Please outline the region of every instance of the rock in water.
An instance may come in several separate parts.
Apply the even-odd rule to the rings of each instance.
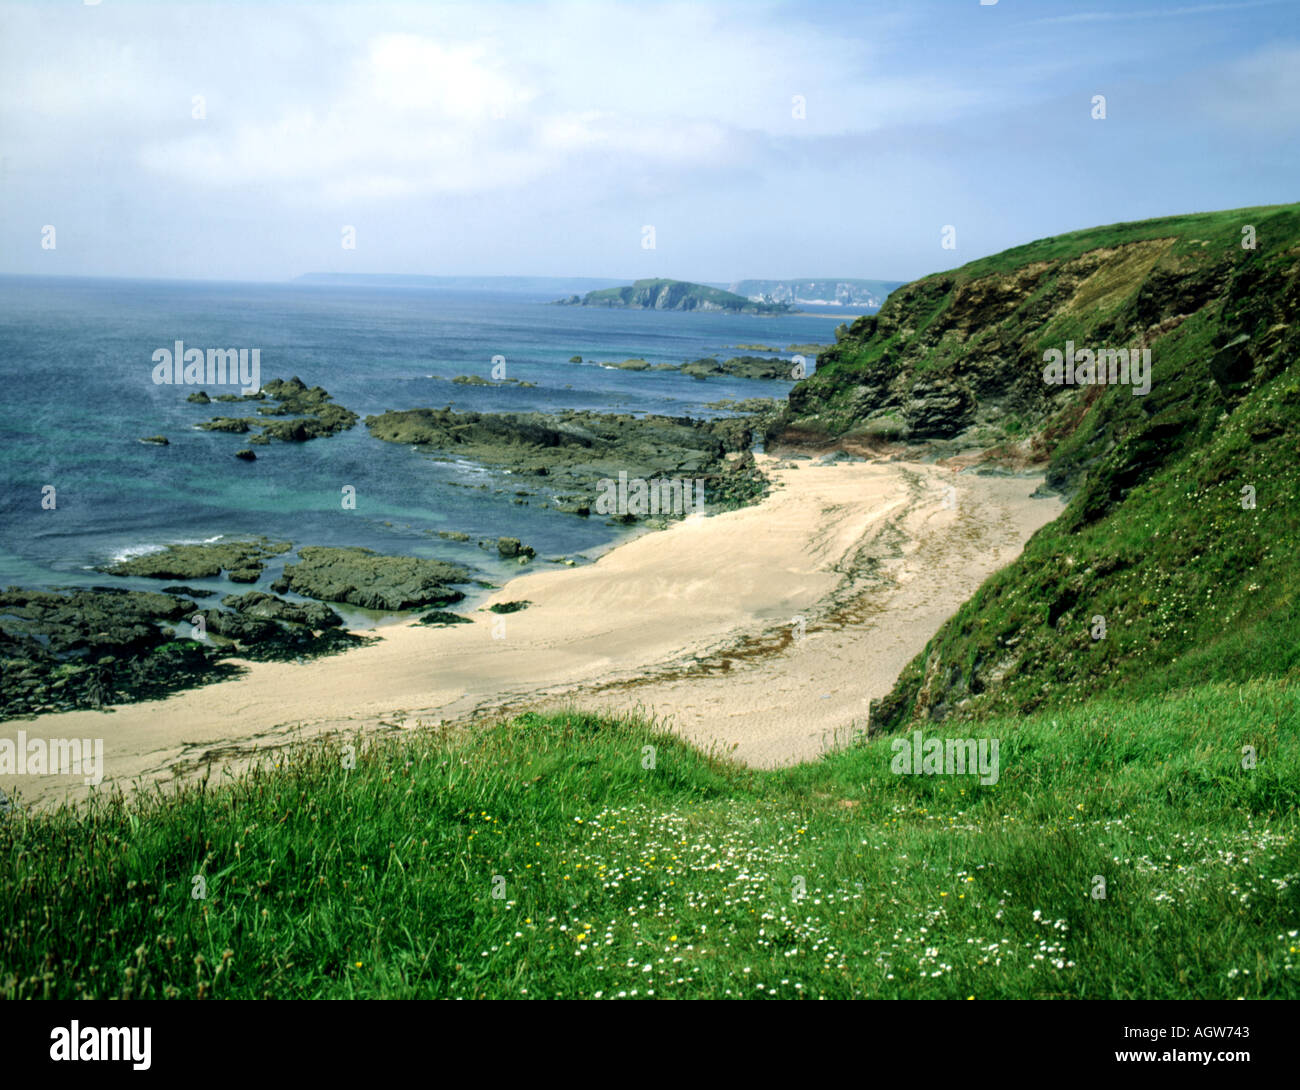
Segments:
[[[536,554],[532,546],[523,545],[519,539],[508,537],[499,537],[497,543],[497,548],[499,556],[504,559],[510,559],[518,557],[531,558]]]
[[[343,602],[369,609],[396,611],[428,606],[440,607],[462,600],[465,595],[448,584],[468,582],[470,574],[460,566],[424,558],[380,556],[367,549],[312,546],[299,549],[299,563],[286,565],[282,574],[270,587],[279,594],[288,590],[325,602]]]

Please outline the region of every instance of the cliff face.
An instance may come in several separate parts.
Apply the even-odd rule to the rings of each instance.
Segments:
[[[1106,692],[1139,695],[1216,679],[1230,682],[1300,672],[1298,543],[1300,531],[1300,206],[1288,205],[1123,224],[1042,240],[899,288],[878,313],[841,330],[812,377],[796,385],[768,440],[802,441],[847,438],[944,439],[1011,450],[1045,465],[1049,482],[1071,497],[1063,515],[1032,538],[1020,559],[993,577],[940,631],[872,714],[875,727],[889,729],[914,721],[1084,702]],[[1077,366],[1076,378],[1097,378],[1081,361],[1113,350],[1151,354],[1146,393],[1137,381],[1049,383],[1044,376],[1058,359]]]
[[[1073,432],[1105,386],[1044,383],[1046,351],[1151,349],[1154,382],[1169,390],[1188,331],[1209,322],[1216,350],[1251,327],[1250,361],[1274,356],[1285,332],[1254,329],[1254,311],[1235,313],[1249,298],[1253,308],[1277,289],[1257,282],[1280,237],[1294,238],[1295,208],[1246,210],[1123,224],[1043,240],[897,288],[879,312],[838,331],[837,344],[820,356],[816,374],[795,386],[777,431],[790,439],[849,437],[912,440],[953,439],[983,446],[1038,435],[1035,453],[1046,458]],[[1256,250],[1242,249],[1242,226],[1254,226],[1259,239]],[[1130,394],[1149,409],[1159,402]]]
[[[633,285],[590,292],[581,297],[575,295],[558,302],[567,305],[618,307],[633,309],[724,311],[741,313],[774,314],[787,312],[790,308],[783,304],[758,303],[724,290],[694,283],[667,279],[636,280]]]

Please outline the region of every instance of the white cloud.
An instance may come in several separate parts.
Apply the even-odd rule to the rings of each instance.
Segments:
[[[141,186],[178,186],[198,192],[256,190],[280,205],[323,205],[518,189],[580,169],[601,173],[607,184],[651,184],[671,172],[746,171],[773,159],[774,143],[931,120],[972,109],[987,96],[930,73],[907,77],[887,70],[889,19],[881,19],[872,44],[837,40],[831,28],[803,24],[788,10],[764,6],[550,4],[512,5],[282,8],[234,6],[61,10],[50,20],[19,8],[10,48],[0,47],[10,75],[0,75],[0,121],[31,129],[35,117],[48,123],[38,140],[52,160],[72,159],[97,138],[125,172],[142,169]],[[194,94],[206,96],[206,120],[188,117]],[[796,93],[807,101],[806,118],[791,116]]]

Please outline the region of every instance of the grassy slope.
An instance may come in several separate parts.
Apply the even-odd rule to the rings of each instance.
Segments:
[[[1300,847],[1296,840],[1300,742],[1286,727],[1300,716],[1300,691],[1278,682],[1201,688],[1178,697],[991,722],[979,733],[1001,738],[1001,782],[987,788],[966,777],[891,775],[889,740],[879,739],[812,764],[769,774],[740,770],[639,725],[574,715],[527,716],[465,738],[422,733],[377,744],[345,771],[336,745],[304,749],[284,764],[214,788],[0,826],[0,996],[247,997],[665,997],[1300,997]],[[1241,768],[1241,746],[1256,747],[1258,767]],[[194,874],[206,875],[207,898],[192,897]],[[1091,897],[1097,874],[1106,879],[1106,898]],[[654,769],[645,768],[645,746],[656,746]]]
[[[1296,676],[1300,657],[1300,625],[1295,614],[1300,577],[1295,560],[1300,528],[1300,370],[1294,368],[1257,391],[1230,419],[1217,425],[1205,446],[1172,457],[1094,520],[1088,520],[1089,506],[1106,502],[1105,485],[1087,485],[1057,522],[1036,533],[1019,560],[987,581],[904,672],[894,692],[877,711],[877,723],[894,728],[932,712],[963,715],[1087,703],[1098,691],[1137,696],[1190,686],[1208,679]],[[1243,508],[1243,487],[1256,489],[1256,508]],[[1105,618],[1105,638],[1093,639],[1095,617]]]

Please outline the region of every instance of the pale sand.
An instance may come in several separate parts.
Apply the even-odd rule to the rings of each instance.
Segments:
[[[1030,498],[1040,479],[979,476],[953,467],[879,461],[775,470],[775,459],[762,458],[775,487],[763,504],[713,517],[695,517],[614,548],[592,565],[521,575],[494,594],[488,603],[525,599],[533,604],[515,614],[474,613],[474,623],[440,630],[408,623],[382,628],[374,645],[302,665],[254,663],[237,679],[105,713],[84,710],[6,724],[0,737],[104,738],[106,779],[99,789],[173,779],[205,766],[237,765],[251,753],[332,731],[387,730],[461,721],[516,708],[562,706],[645,712],[700,745],[720,748],[757,767],[809,760],[867,726],[868,702],[887,693],[903,667],[987,576],[1016,557],[1031,534],[1062,510],[1057,498]],[[40,807],[88,793],[77,776],[2,776],[0,788]],[[795,639],[795,617],[804,617],[803,638]]]

